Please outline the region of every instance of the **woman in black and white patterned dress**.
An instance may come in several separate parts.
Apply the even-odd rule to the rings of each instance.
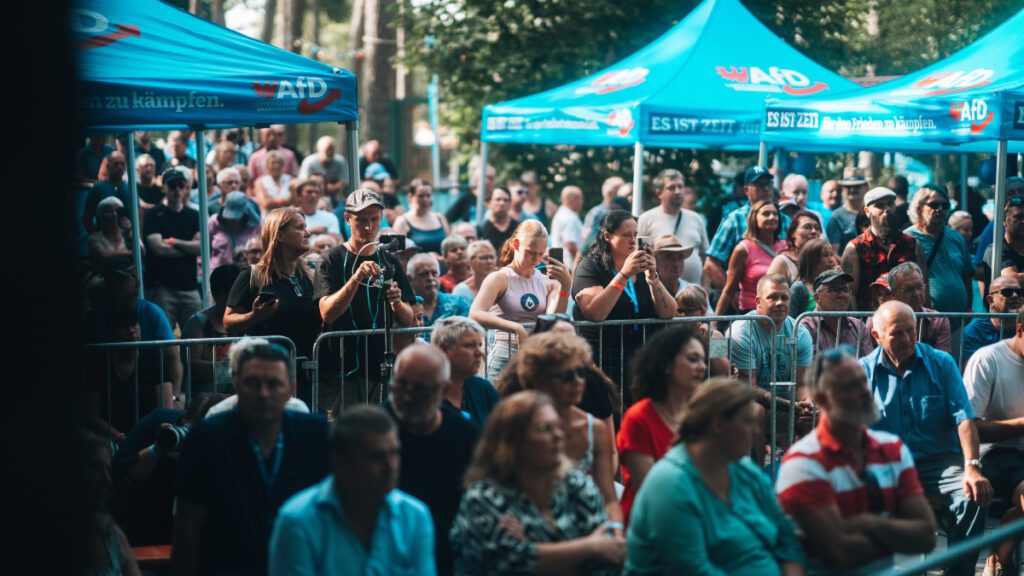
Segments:
[[[450,535],[456,555],[455,574],[512,574],[563,573],[615,574],[620,571],[625,553],[623,540],[608,522],[601,496],[593,482],[569,463],[562,450],[564,435],[558,413],[548,395],[534,391],[523,391],[504,399],[491,414],[466,477],[467,487]]]

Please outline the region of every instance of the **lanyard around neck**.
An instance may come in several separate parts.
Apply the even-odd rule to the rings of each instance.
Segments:
[[[284,447],[284,439],[283,430],[278,433],[270,471],[267,470],[267,464],[258,442],[250,435],[249,440],[254,453],[256,457],[261,477],[268,492],[272,491],[280,471]]]

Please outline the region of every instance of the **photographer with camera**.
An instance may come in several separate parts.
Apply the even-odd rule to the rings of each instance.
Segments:
[[[280,208],[269,212],[265,218],[261,233],[263,255],[255,265],[242,271],[236,279],[228,297],[223,324],[231,335],[278,335],[288,337],[295,343],[297,357],[311,357],[314,342],[321,329],[321,321],[314,296],[312,272],[302,257],[309,249],[309,237],[304,216],[297,208]],[[303,371],[300,376],[300,395],[308,399],[307,384]]]
[[[350,193],[345,204],[345,220],[351,230],[351,238],[323,255],[315,276],[315,293],[322,319],[330,331],[382,329],[390,318],[392,326],[411,326],[415,323],[412,307],[415,297],[404,270],[392,252],[404,249],[404,238],[398,236],[377,238],[384,207],[380,193],[362,187]],[[343,365],[337,366],[339,340],[331,340],[331,345],[320,358],[322,374],[331,374],[330,378],[321,384],[320,395],[321,409],[332,411],[339,399],[346,403],[378,399],[382,395],[380,366],[385,359],[385,340],[383,336],[349,338],[345,341]]]

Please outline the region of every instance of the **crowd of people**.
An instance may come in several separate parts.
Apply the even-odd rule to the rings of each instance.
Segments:
[[[145,133],[137,134],[140,232],[130,226],[124,154],[96,136],[78,153],[79,180],[87,190],[80,219],[86,232],[89,342],[171,341],[180,335],[182,345],[113,349],[92,354],[81,399],[86,433],[109,437],[92,465],[114,470],[96,500],[112,492],[97,549],[131,573],[131,544],[172,543],[175,573],[380,574],[626,573],[630,574],[868,572],[893,563],[893,555],[929,552],[940,524],[953,544],[984,533],[989,502],[1000,501],[1003,524],[1024,518],[1024,180],[1008,180],[1001,269],[990,282],[992,231],[975,234],[969,214],[951,211],[950,193],[937,183],[910,192],[899,175],[875,188],[856,170],[821,185],[821,203],[810,200],[808,179],[789,174],[776,191],[772,172],[756,165],[737,176],[737,191],[716,227],[694,208],[698,195],[682,172],[666,168],[650,181],[658,204],[636,218],[628,210],[632,187],[616,176],[603,182],[601,203],[583,214],[583,189],[566,185],[555,203],[530,171],[501,184],[490,171],[483,174],[486,212],[476,221],[476,186],[443,213],[434,210],[434,185],[419,178],[405,185],[376,142],[365,145],[354,183],[332,137],[321,138],[314,153],[304,158],[277,126],[260,130],[261,147],[246,144],[242,131],[224,131],[207,161],[212,305],[201,309],[194,133],[173,132],[164,151]],[[1003,542],[987,558],[992,571],[1016,569],[1015,542]],[[971,312],[976,285],[988,310],[1008,315],[963,321],[942,314]],[[146,299],[140,297],[130,246],[142,240]],[[946,568],[950,574],[973,574],[977,557],[967,554]],[[386,354],[384,327],[417,329],[392,335],[396,358]],[[242,337],[233,344],[188,344],[188,338]],[[287,337],[295,350],[278,345],[273,336]]]

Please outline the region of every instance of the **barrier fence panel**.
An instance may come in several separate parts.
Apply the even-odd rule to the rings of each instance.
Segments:
[[[217,387],[227,370],[218,367],[216,359],[207,367],[193,361],[193,347],[231,345],[244,337],[213,338],[99,343],[83,345],[86,352],[93,351],[100,354],[105,366],[104,371],[105,409],[103,413],[107,423],[107,434],[111,435],[111,422],[113,410],[112,369],[112,355],[118,351],[130,350],[136,352],[132,361],[131,391],[133,403],[131,418],[132,423],[137,423],[140,419],[140,359],[144,350],[157,350],[156,358],[158,385],[172,381],[176,368],[180,368],[181,378],[181,389],[186,399],[191,400],[196,394],[208,391],[217,392]],[[294,382],[297,374],[296,347],[292,340],[283,336],[264,336],[265,340],[282,345],[287,349],[291,362],[290,376]],[[193,390],[193,369],[210,369],[210,390]],[[166,352],[178,366],[167,366]],[[85,379],[91,377],[91,369]],[[158,407],[160,399],[156,398]],[[230,385],[230,375],[227,384]]]
[[[978,551],[1006,540],[1017,539],[1024,537],[1024,518],[977,537],[962,541],[942,551],[931,553],[923,559],[907,566],[895,567],[890,570],[879,573],[879,576],[914,576],[924,574],[932,569],[947,566],[954,561],[969,554],[974,554]],[[1004,567],[1005,574],[1014,574],[1014,567]],[[1020,564],[1019,557],[1015,561]]]

